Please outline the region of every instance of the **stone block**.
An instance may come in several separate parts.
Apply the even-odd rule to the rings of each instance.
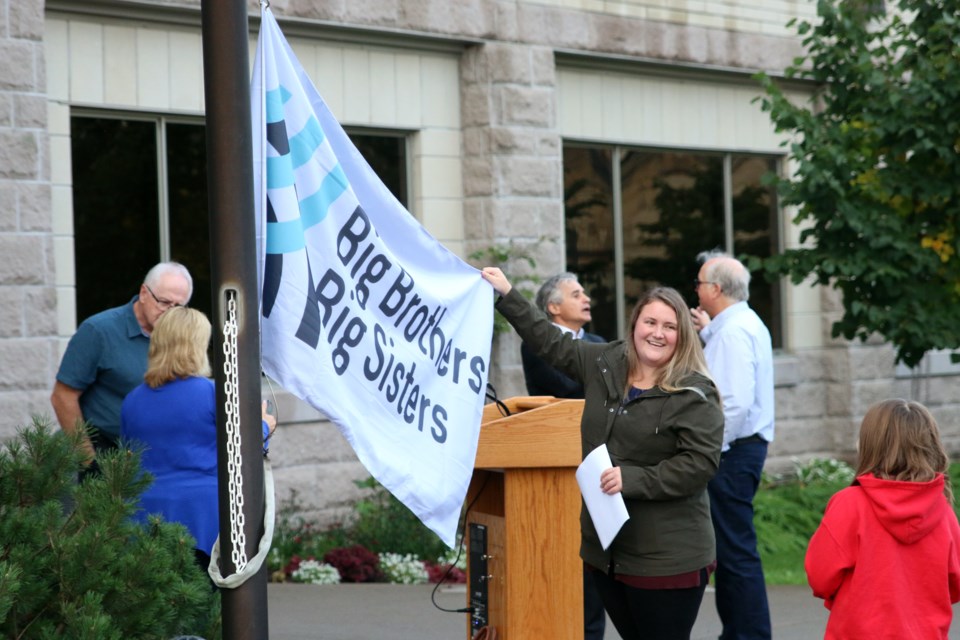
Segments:
[[[18,207],[20,220],[19,225],[22,231],[47,232],[52,230],[52,217],[51,188],[48,183],[21,182],[17,184]]]
[[[24,321],[24,296],[22,287],[16,287],[2,286],[0,290],[0,338],[22,338],[25,332]]]
[[[591,46],[594,14],[582,11],[562,9],[524,2],[517,5],[517,22],[519,26],[519,39],[523,42],[574,49],[586,49]]]
[[[855,416],[859,422],[869,407],[878,402],[893,397],[893,381],[889,379],[878,379],[880,380],[854,381],[850,385],[851,393],[849,415]]]
[[[32,132],[13,130],[0,131],[0,178],[18,179],[34,179],[38,177],[40,147],[37,134]]]
[[[50,285],[42,287],[29,287],[24,290],[24,297],[25,303],[23,311],[25,334],[30,337],[36,337],[53,336],[57,334],[57,302],[56,289]]]
[[[537,153],[542,156],[555,156],[560,157],[562,150],[562,139],[558,132],[546,132],[540,134],[538,142]]]
[[[10,182],[0,182],[0,232],[18,231],[19,217],[17,207],[17,184]]]
[[[14,122],[14,99],[17,94],[5,93],[0,93],[0,127],[12,127]]]
[[[54,428],[58,428],[49,399],[52,386],[52,381],[49,388],[44,388],[27,390],[23,389],[6,391],[0,390],[0,443],[5,442],[15,437],[18,430],[31,424],[36,416]]]
[[[326,0],[323,2],[317,2],[314,0],[288,0],[285,15],[324,20],[342,21],[345,17],[348,0]],[[259,11],[258,7],[255,11]]]
[[[494,5],[494,26],[495,32],[498,38],[504,41],[517,41],[519,38],[519,32],[517,2],[496,2]]]
[[[488,200],[485,198],[466,198],[463,202],[464,229],[466,238],[471,242],[481,243],[485,246],[489,242],[490,232],[492,226],[486,210]],[[468,247],[467,252],[468,255],[474,251]]]
[[[531,49],[530,53],[531,59],[531,69],[532,81],[534,85],[552,87],[556,86],[556,64],[553,48],[547,48],[537,47]]]
[[[828,450],[833,446],[834,436],[826,422],[818,417],[813,419],[787,420],[777,420],[774,440],[769,447],[768,456],[790,457],[800,455],[806,452]]]
[[[851,391],[848,385],[844,384],[828,384],[826,388],[826,415],[832,417],[850,415],[852,406]]]
[[[5,61],[0,67],[0,90],[25,91],[35,91],[39,88],[36,82],[36,58],[41,50],[42,45],[25,40],[4,39],[0,41],[0,60]]]
[[[22,129],[45,129],[47,125],[47,102],[44,96],[18,94],[14,96],[15,114],[15,127]]]
[[[358,460],[350,462],[343,462],[320,465],[274,466],[275,492],[278,508],[284,507],[284,503],[289,503],[296,491],[296,501],[299,506],[298,512],[304,517],[323,527],[335,524],[352,517],[355,504],[368,493],[356,486],[355,481],[361,481],[369,477],[369,473]]]
[[[417,2],[402,2],[400,13],[401,26],[416,30],[454,34],[462,36],[485,38],[495,38],[495,12],[493,4],[484,0],[460,0],[453,2],[446,0],[421,0]]]
[[[559,198],[561,194],[560,183],[562,176],[562,169],[560,159],[524,158],[507,157],[495,158],[496,172],[496,180],[500,187],[499,191],[500,195],[529,196]]]
[[[822,416],[826,407],[826,391],[829,385],[822,382],[803,382],[794,386],[777,388],[775,392],[775,412],[778,425],[781,420],[794,420]]]
[[[499,105],[499,123],[506,125],[520,125],[550,128],[554,126],[556,119],[555,91],[551,88],[508,85],[497,89]]]
[[[822,379],[829,381],[845,381],[849,380],[851,375],[850,366],[850,358],[849,351],[845,349],[834,348],[821,351]]]
[[[532,84],[532,73],[529,47],[521,45],[499,44],[489,44],[484,48],[488,58],[489,77],[493,83],[508,83],[524,85]]]
[[[480,127],[469,127],[464,130],[462,135],[463,147],[463,152],[465,156],[486,156],[489,152],[489,144],[488,139],[490,134],[488,129]]]
[[[506,232],[513,236],[528,237],[537,237],[541,232],[537,210],[539,200],[498,199],[490,203],[491,216],[494,227],[502,232]]]
[[[876,346],[860,345],[851,347],[849,351],[849,374],[853,379],[864,380],[883,378],[890,379],[894,377],[894,352],[888,343]]]
[[[334,424],[327,422],[287,424],[283,420],[282,412],[278,429],[270,444],[271,457],[278,461],[277,466],[304,466],[342,462],[354,457],[352,449]]]
[[[461,112],[462,124],[463,128],[488,126],[492,120],[492,98],[488,86],[480,84],[464,84],[461,89]]]
[[[0,263],[0,285],[44,284],[47,271],[46,254],[43,238],[38,236],[28,236],[17,234],[0,234],[0,256],[4,256]]]
[[[535,156],[539,154],[541,136],[537,130],[518,127],[496,127],[488,130],[490,152],[494,154],[502,154]]]
[[[25,390],[52,389],[51,369],[49,358],[44,356],[50,352],[49,348],[49,340],[41,338],[32,339],[10,339],[0,340],[0,362],[6,363],[0,369],[0,391],[6,392],[10,391]]]
[[[8,13],[9,37],[40,42],[43,38],[44,28],[44,3],[40,0],[14,0],[8,4]]]
[[[463,185],[465,197],[478,196],[488,196],[493,195],[495,187],[492,165],[489,159],[482,157],[468,157],[463,159]]]
[[[401,10],[399,0],[353,0],[344,5],[346,20],[352,22],[395,26],[400,22]]]
[[[478,44],[466,47],[460,59],[460,81],[465,85],[479,84],[484,86],[490,82],[488,64],[489,59],[486,52],[487,45]]]

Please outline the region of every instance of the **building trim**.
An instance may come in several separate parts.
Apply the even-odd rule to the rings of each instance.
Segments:
[[[383,46],[433,52],[458,53],[466,47],[484,43],[482,39],[397,29],[346,24],[341,22],[295,18],[275,15],[286,37],[300,37],[353,44]],[[46,15],[67,17],[88,16],[103,20],[108,19],[196,27],[201,27],[201,11],[199,6],[176,5],[162,5],[141,0],[86,0],[81,3],[71,0],[47,0],[45,8]],[[249,16],[250,33],[259,33],[260,15],[252,12]]]
[[[584,50],[576,50],[557,48],[554,53],[557,66],[575,69],[588,69],[594,71],[606,71],[633,75],[638,74],[718,83],[750,85],[759,88],[759,84],[754,77],[762,69],[755,69],[679,61]],[[777,80],[785,90],[792,90],[810,92],[818,86],[814,81],[788,77],[783,72],[764,71],[767,75]]]

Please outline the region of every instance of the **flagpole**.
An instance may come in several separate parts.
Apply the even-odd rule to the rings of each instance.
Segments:
[[[217,402],[219,497],[221,575],[233,575],[255,556],[262,533],[265,500],[260,401],[261,390],[253,172],[247,8],[245,0],[201,0],[206,119],[206,135],[214,325],[216,332],[214,350]],[[268,638],[266,567],[265,563],[258,572],[237,587],[221,589],[223,637],[233,640],[264,640]]]

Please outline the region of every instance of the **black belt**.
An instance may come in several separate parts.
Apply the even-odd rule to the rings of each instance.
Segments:
[[[747,437],[737,439],[731,442],[730,445],[732,447],[740,445],[745,444],[756,442],[767,442],[758,434],[754,434]]]

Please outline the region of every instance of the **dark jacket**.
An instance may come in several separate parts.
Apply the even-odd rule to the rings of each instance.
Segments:
[[[613,463],[621,468],[624,498],[630,518],[607,550],[603,550],[586,508],[581,509],[581,557],[592,566],[605,571],[612,565],[616,573],[641,576],[668,576],[698,570],[715,560],[715,541],[706,486],[719,464],[723,433],[723,416],[716,387],[708,377],[692,372],[675,393],[653,388],[627,404],[622,403],[627,379],[627,358],[624,340],[601,345],[574,339],[553,325],[515,290],[497,302],[497,307],[534,353],[585,385],[585,406],[581,422],[581,439],[583,456],[605,442]]]
[[[583,385],[578,381],[561,372],[534,354],[526,344],[521,343],[521,358],[527,391],[532,396],[550,396],[567,399],[583,399]],[[584,332],[580,339],[595,343],[605,343],[604,339],[592,333]]]

